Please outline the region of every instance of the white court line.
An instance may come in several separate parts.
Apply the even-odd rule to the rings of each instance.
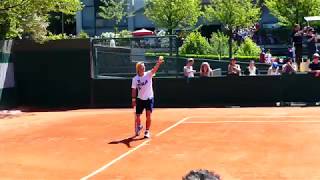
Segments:
[[[242,115],[236,116],[232,115],[232,116],[227,115],[221,116],[214,115],[210,116],[195,116],[192,118],[201,119],[210,119],[225,118],[234,119],[251,118],[316,118],[313,116],[297,116],[281,115],[282,116],[274,115],[252,115],[240,116]]]
[[[214,116],[194,116],[186,117],[180,120],[171,126],[156,134],[156,137],[158,137],[172,129],[181,124],[199,124],[204,123],[202,124],[217,123],[254,123],[275,122],[283,122],[287,123],[291,122],[299,122],[304,123],[302,122],[316,123],[320,123],[320,121],[276,121],[272,120],[250,121],[237,121],[233,120],[227,121],[200,121],[196,122],[196,121],[192,122],[188,122],[186,121],[195,118],[203,119],[204,118],[215,118],[223,117],[225,118],[226,116],[216,116],[212,115]],[[94,171],[90,174],[86,176],[81,178],[81,180],[86,180],[109,168],[111,166],[127,156],[144,146],[152,140],[150,139],[147,140],[136,147],[132,149],[121,155],[105,165],[98,169]],[[227,116],[229,118],[277,118],[281,117],[296,118],[306,118],[306,116]]]
[[[93,172],[90,174],[86,176],[81,178],[81,180],[86,180],[92,177],[105,170],[115,163],[132,153],[148,143],[149,142],[152,140],[150,139],[148,140],[147,140],[134,148],[121,155],[115,159],[98,169]]]
[[[231,120],[229,121],[194,121],[184,122],[181,124],[210,124],[227,123],[320,123],[320,121],[314,120],[307,121],[305,120],[297,121],[299,120],[283,121],[268,120],[254,121],[235,121]]]
[[[167,132],[173,128],[177,126],[187,120],[194,118],[195,117],[186,117],[182,119],[176,123],[162,131],[156,135],[156,137],[160,136],[165,133]]]
[[[105,170],[114,164],[132,153],[137,150],[144,146],[152,140],[150,139],[147,140],[139,145],[123,154],[118,157],[114,159],[110,162],[86,176],[81,178],[80,180],[86,180],[92,177]],[[192,117],[187,117],[178,121],[178,122],[171,126],[165,129],[156,135],[157,137],[167,132],[178,125],[189,119],[194,118]]]

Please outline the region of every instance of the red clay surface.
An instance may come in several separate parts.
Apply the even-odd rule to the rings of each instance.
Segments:
[[[320,130],[320,113],[319,108],[234,108],[230,109],[156,109],[153,115],[152,138],[146,140],[141,137],[130,138],[133,134],[133,109],[118,109],[80,110],[53,112],[41,112],[23,113],[16,117],[6,116],[0,120],[0,169],[1,179],[128,179],[179,179],[192,169],[206,169],[216,172],[225,180],[242,179],[320,179]]]

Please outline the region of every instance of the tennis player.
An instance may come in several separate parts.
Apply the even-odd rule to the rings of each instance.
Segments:
[[[132,87],[131,85],[132,90],[131,95],[132,93],[132,108],[136,107],[135,118],[135,132],[136,136],[140,136],[140,132],[143,128],[140,117],[144,110],[145,108],[146,110],[146,128],[144,136],[145,138],[149,138],[150,136],[151,116],[154,104],[154,96],[152,82],[152,78],[154,75],[158,70],[160,66],[164,61],[162,56],[160,56],[156,64],[152,70],[145,72],[145,66],[143,62],[138,62],[136,65],[136,71],[137,75],[132,79]]]

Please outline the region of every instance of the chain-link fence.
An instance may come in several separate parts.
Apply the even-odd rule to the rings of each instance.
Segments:
[[[92,63],[92,74],[93,78],[123,78],[132,77],[135,73],[135,66],[136,62],[143,61],[145,64],[147,70],[151,69],[160,55],[165,56],[166,63],[160,68],[158,75],[163,76],[174,76],[178,74],[181,68],[177,66],[178,49],[180,45],[176,36],[146,36],[144,37],[124,38],[92,39],[91,43]]]

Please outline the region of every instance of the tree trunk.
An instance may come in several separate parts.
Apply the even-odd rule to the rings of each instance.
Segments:
[[[118,32],[118,28],[119,22],[118,24],[116,19],[114,19],[115,24],[114,27],[114,34],[116,35]]]
[[[229,59],[231,59],[233,55],[232,51],[233,53],[232,48],[232,37],[233,33],[232,35],[232,30],[229,30],[229,34],[228,32],[229,38],[228,42],[229,46]]]
[[[64,15],[61,11],[61,34],[64,34]]]
[[[172,41],[173,30],[171,29],[167,30],[169,31],[169,36],[170,34],[169,41],[170,55],[171,57],[173,53],[172,54],[173,48],[173,39]]]

